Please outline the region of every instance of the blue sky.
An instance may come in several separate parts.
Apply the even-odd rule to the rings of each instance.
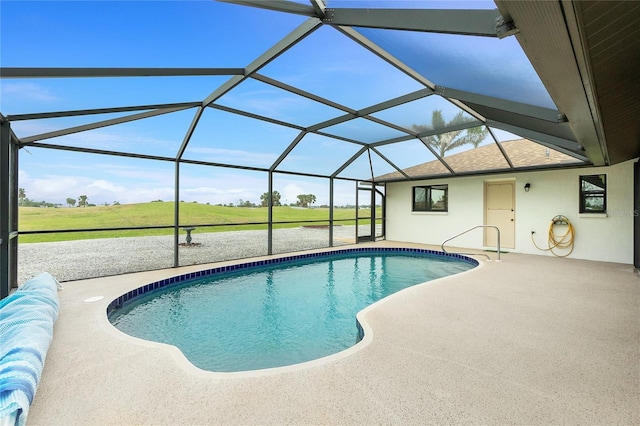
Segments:
[[[188,67],[243,68],[304,21],[306,17],[210,1],[1,1],[0,61],[3,67]],[[32,147],[21,150],[19,183],[29,198],[64,204],[66,199],[86,195],[93,204],[174,200],[174,163],[57,151]],[[420,84],[390,66],[332,28],[324,26],[259,71],[262,74],[357,110],[423,88]],[[209,77],[54,79],[0,79],[0,110],[4,115],[203,100],[230,76]],[[267,168],[298,134],[298,130],[250,119],[218,110],[207,108],[183,158]],[[174,157],[196,110],[192,109],[147,119],[41,141],[47,143]],[[306,126],[345,114],[338,110],[249,78],[215,103]],[[180,200],[217,204],[237,203],[241,199],[258,203],[260,195],[267,191],[266,173],[191,165],[183,166],[180,184]],[[360,148],[325,136],[308,134],[279,168],[328,175]],[[449,120],[458,110],[443,98],[431,97],[406,107],[380,112],[378,118],[392,120],[405,127],[429,121],[432,109],[441,109]],[[287,202],[294,202],[298,194],[315,193],[319,204],[328,203],[328,180],[278,174],[274,186]],[[11,127],[20,138],[124,115],[109,114],[78,117],[13,122]],[[403,134],[360,118],[325,130],[337,136],[362,138],[369,142]],[[384,154],[402,167],[434,159],[420,144],[404,144],[403,148],[383,147]],[[346,177],[368,178],[368,158],[362,157],[341,175]],[[354,203],[353,182],[336,185],[336,204]],[[438,7],[486,7],[487,2],[439,2]],[[389,165],[374,157],[374,170],[377,175],[393,171]],[[337,2],[333,5],[362,6],[372,2]],[[421,5],[425,2],[401,2],[403,6]]]

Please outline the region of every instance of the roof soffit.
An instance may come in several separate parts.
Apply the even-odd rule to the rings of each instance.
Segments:
[[[640,1],[573,1],[563,3],[567,12],[575,21],[575,28],[571,27],[572,37],[580,39],[584,56],[583,66],[586,70],[591,94],[590,100],[598,114],[597,118],[602,128],[610,163],[614,164],[636,158],[640,156],[640,112]]]

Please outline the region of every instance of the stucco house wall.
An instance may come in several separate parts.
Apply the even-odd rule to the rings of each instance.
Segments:
[[[508,174],[438,179],[408,182],[389,182],[386,188],[386,239],[391,240],[438,245],[458,233],[477,225],[484,224],[484,198],[485,182],[511,180],[515,182],[515,248],[505,249],[512,252],[553,256],[550,252],[537,249],[532,242],[532,230],[537,246],[547,248],[549,224],[556,215],[564,215],[569,219],[575,230],[574,250],[569,258],[616,262],[627,264],[633,264],[633,219],[635,214],[633,198],[634,160],[608,167],[588,168],[524,172]],[[607,174],[607,214],[579,214],[579,175]],[[448,213],[412,212],[412,186],[448,184]],[[447,247],[483,249],[483,229],[477,229],[448,243]],[[525,192],[524,186],[527,182],[531,184],[530,192]]]

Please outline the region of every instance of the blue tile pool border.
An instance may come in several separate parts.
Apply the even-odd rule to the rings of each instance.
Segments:
[[[295,261],[357,253],[418,254],[444,257],[460,260],[475,266],[480,265],[477,260],[463,255],[427,249],[382,247],[369,247],[367,248],[357,248],[341,249],[322,252],[301,254],[249,262],[218,267],[179,275],[147,284],[130,291],[113,300],[107,307],[107,315],[121,308],[132,300],[155,291],[184,283],[190,280],[234,271],[244,270]],[[359,334],[365,335],[362,329],[357,323]]]

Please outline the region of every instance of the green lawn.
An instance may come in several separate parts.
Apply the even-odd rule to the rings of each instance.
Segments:
[[[152,203],[128,204],[123,205],[61,208],[19,207],[19,231],[107,228],[147,226],[173,226],[174,202],[154,202]],[[253,208],[214,206],[194,203],[180,203],[180,226],[192,225],[197,226],[264,222],[268,220],[268,208]],[[173,228],[141,230],[57,233],[45,234],[23,235],[19,237],[20,243],[62,241],[84,239],[142,236],[169,235],[173,234]],[[273,222],[299,222],[316,220],[329,221],[329,209],[325,208],[304,209],[286,206],[274,207],[273,214]],[[241,226],[214,226],[207,228],[207,232],[215,232],[238,230],[266,229],[266,225],[245,225]],[[334,209],[334,220],[349,219],[341,225],[354,225],[355,209]],[[291,224],[275,224],[276,228],[301,226],[301,222]],[[362,209],[359,215],[363,216]]]

